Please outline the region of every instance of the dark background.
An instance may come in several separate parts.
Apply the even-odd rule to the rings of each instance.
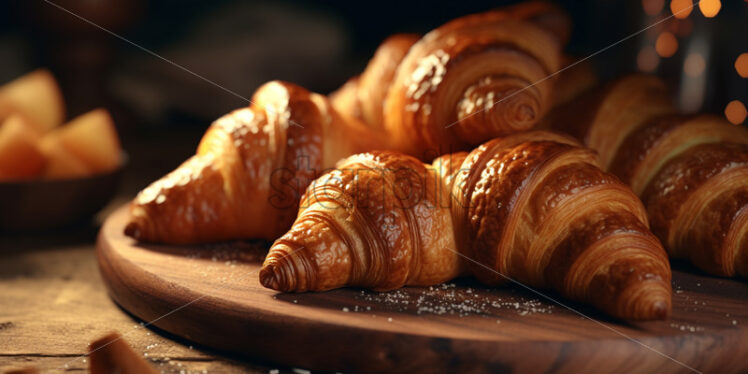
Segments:
[[[66,98],[69,117],[103,105],[111,110],[133,164],[146,162],[152,170],[147,179],[167,171],[192,152],[204,129],[219,115],[243,105],[259,85],[271,79],[288,80],[325,94],[362,70],[380,41],[394,32],[426,32],[452,18],[517,1],[318,1],[76,0],[55,0],[59,5],[133,42],[124,41],[42,0],[13,0],[0,2],[0,83],[38,67],[49,67],[59,79]],[[722,1],[722,9],[715,18],[707,19],[695,7],[688,18],[692,31],[678,37],[680,46],[675,56],[661,60],[655,72],[666,78],[678,95],[695,95],[688,105],[679,99],[685,111],[722,112],[729,101],[737,99],[748,103],[748,84],[735,72],[734,61],[740,53],[748,51],[748,2],[739,0]],[[664,0],[662,11],[652,16],[645,15],[642,1],[559,0],[574,20],[573,37],[566,51],[578,57],[588,56],[670,15],[669,0]],[[637,53],[645,46],[652,46],[658,34],[683,22],[670,19],[591,58],[603,80],[636,70]],[[701,40],[707,64],[699,89],[680,90],[686,76],[682,73],[685,57],[695,39]],[[208,82],[137,47],[148,49],[212,82]],[[169,143],[168,152],[157,146]]]

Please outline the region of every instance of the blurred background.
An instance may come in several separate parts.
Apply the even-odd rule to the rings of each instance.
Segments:
[[[47,67],[58,77],[67,101],[68,118],[102,105],[111,110],[137,178],[125,178],[124,192],[131,195],[193,153],[200,137],[211,121],[229,110],[246,105],[245,101],[261,83],[273,79],[289,80],[317,92],[328,93],[364,68],[380,41],[394,32],[426,32],[452,18],[518,1],[391,1],[364,2],[335,0],[330,1],[132,0],[56,0],[62,9],[42,0],[12,0],[0,2],[0,84],[38,67]],[[590,58],[604,80],[632,71],[654,72],[664,77],[673,88],[679,105],[687,112],[706,111],[725,114],[735,123],[742,123],[748,98],[748,26],[748,0],[703,0],[689,12],[683,12]],[[691,5],[691,0],[643,0],[633,1],[568,0],[559,2],[573,16],[574,30],[568,52],[580,58],[594,53]],[[202,79],[198,75],[225,88],[220,88]],[[148,53],[152,50],[164,59]]]
[[[191,370],[207,367],[213,372],[268,371],[267,367],[232,360],[152,329],[138,329],[131,318],[112,303],[100,278],[93,248],[102,218],[131,199],[140,189],[170,171],[194,153],[201,136],[213,120],[235,108],[246,106],[257,86],[275,78],[293,82],[320,93],[329,93],[362,70],[380,42],[394,32],[424,33],[456,17],[518,2],[517,0],[404,1],[398,0],[359,1],[117,0],[0,0],[0,84],[39,68],[49,68],[59,80],[65,98],[68,119],[102,106],[111,112],[128,158],[116,196],[96,217],[53,230],[32,233],[0,231],[0,328],[5,329],[0,349],[11,353],[2,364],[34,365],[81,370],[87,366],[86,359],[73,362],[73,352],[83,353],[88,342],[105,329],[122,331],[140,354],[166,357],[168,372],[183,371],[180,356]],[[748,96],[748,0],[704,0],[686,12],[697,0],[558,0],[573,18],[574,29],[567,53],[582,58],[588,55],[603,81],[637,70],[661,75],[672,88],[676,102],[686,112],[706,111],[725,116],[736,125],[745,125]],[[15,192],[35,199],[15,199],[16,195],[0,193],[0,211],[16,224],[19,218],[6,201],[12,200],[32,223],[51,211],[47,199],[72,208],[82,204],[57,190],[39,189],[45,194],[25,194],[24,183]],[[69,188],[70,195],[81,201],[95,200],[94,195]],[[27,200],[44,213],[33,214]],[[98,192],[115,194],[96,185]]]

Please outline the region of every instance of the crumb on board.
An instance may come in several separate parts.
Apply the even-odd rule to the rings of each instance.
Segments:
[[[704,331],[704,327],[699,326],[695,326],[687,324],[674,323],[670,323],[670,327],[681,331],[688,332],[697,332]]]
[[[356,294],[356,299],[370,305],[350,305],[342,309],[345,311],[368,312],[374,309],[399,312],[414,312],[418,315],[453,315],[464,317],[473,315],[488,316],[494,315],[500,310],[510,310],[521,316],[540,313],[550,314],[554,311],[554,306],[535,298],[522,295],[498,295],[490,290],[458,287],[455,283],[447,283],[426,288],[416,288],[400,289],[387,292],[370,292],[362,291]]]

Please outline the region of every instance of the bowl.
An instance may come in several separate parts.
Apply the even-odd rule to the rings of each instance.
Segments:
[[[118,169],[108,172],[81,178],[52,180],[37,179],[33,180],[0,182],[0,230],[15,231],[37,231],[63,227],[91,217],[105,206],[116,194],[126,160],[122,164]]]

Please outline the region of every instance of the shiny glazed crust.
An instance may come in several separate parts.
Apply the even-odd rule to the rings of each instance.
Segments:
[[[393,141],[392,148],[425,160],[461,149],[469,149],[491,138],[533,128],[554,100],[552,90],[554,79],[544,79],[559,69],[561,61],[560,48],[568,39],[571,27],[570,20],[564,11],[549,2],[535,1],[457,18],[419,38],[410,34],[397,34],[385,40],[360,76],[353,78],[331,95],[333,103],[341,112],[359,118],[373,128],[384,129]]]
[[[131,204],[131,220],[125,229],[127,234],[141,241],[167,243],[194,243],[253,238],[273,240],[289,229],[296,213],[299,199],[307,185],[325,169],[332,167],[337,160],[354,153],[381,147],[381,138],[356,120],[342,116],[336,112],[326,98],[289,83],[274,81],[261,86],[255,94],[250,107],[236,110],[216,120],[207,131],[200,143],[197,153],[172,172],[141,191]]]
[[[748,131],[743,127],[731,125],[721,118],[713,115],[678,115],[670,102],[664,83],[654,76],[631,75],[613,82],[564,107],[549,120],[555,129],[567,131],[598,151],[606,168],[629,185],[645,204],[653,231],[666,247],[671,257],[687,259],[700,268],[712,274],[724,276],[748,276],[748,177]]]
[[[471,152],[442,156],[429,165],[397,152],[372,152],[352,156],[340,162],[338,168],[312,183],[303,198],[298,217],[291,230],[273,244],[260,273],[260,281],[267,287],[286,292],[319,291],[348,286],[385,290],[411,285],[433,285],[463,274],[472,274],[486,284],[497,285],[512,279],[534,287],[551,288],[569,298],[591,304],[615,317],[632,320],[663,319],[669,314],[671,303],[670,269],[664,249],[647,227],[646,211],[635,195],[614,176],[599,169],[595,153],[580,146],[571,138],[553,133],[537,131],[491,140]]]

